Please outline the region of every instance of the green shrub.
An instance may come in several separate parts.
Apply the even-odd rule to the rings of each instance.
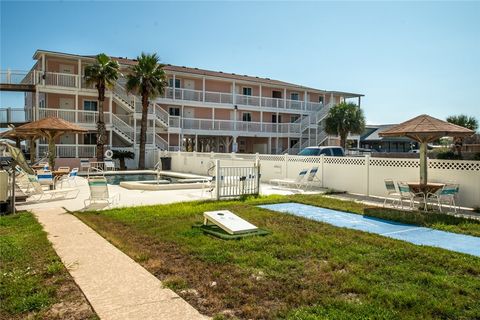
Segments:
[[[458,155],[456,154],[452,151],[448,151],[444,152],[439,152],[437,155],[437,159],[454,160],[461,160],[462,158]]]

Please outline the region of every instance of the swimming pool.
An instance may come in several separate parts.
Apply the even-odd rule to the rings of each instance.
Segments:
[[[263,205],[258,207],[270,210],[294,215],[317,221],[324,222],[339,227],[343,227],[378,234],[383,236],[405,241],[418,245],[426,245],[468,254],[476,256],[480,256],[480,237],[459,234],[448,232],[386,220],[340,211],[296,203],[279,203],[281,204]]]
[[[157,181],[157,174],[150,174],[146,173],[144,174],[127,174],[105,175],[108,184],[115,185],[120,185],[121,182],[127,182],[150,181]],[[181,183],[182,179],[164,175],[160,175],[159,178],[161,180],[160,183]]]

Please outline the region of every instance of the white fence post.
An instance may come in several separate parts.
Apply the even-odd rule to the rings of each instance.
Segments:
[[[321,187],[324,188],[324,182],[325,178],[323,177],[325,177],[324,172],[324,156],[326,155],[322,154],[321,153],[320,159],[321,175]]]
[[[366,155],[365,157],[366,175],[366,195],[369,196],[370,196],[370,171],[369,165],[370,167],[370,155]]]
[[[220,178],[221,180],[220,173],[220,160],[216,159],[215,162],[215,199],[218,200],[220,199]]]
[[[284,174],[284,178],[287,179],[288,177],[288,153],[285,153],[284,156],[284,169],[285,167]]]

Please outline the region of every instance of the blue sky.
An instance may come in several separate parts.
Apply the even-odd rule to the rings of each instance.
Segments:
[[[271,78],[323,89],[345,91],[365,94],[362,105],[369,123],[395,123],[423,113],[442,118],[452,114],[464,113],[480,118],[480,2],[426,2],[422,3],[406,2],[389,3],[368,2],[177,2],[56,2],[0,2],[1,17],[0,68],[28,69],[33,65],[32,55],[37,48],[80,54],[95,54],[101,52],[116,56],[136,57],[141,51],[157,52],[165,63],[175,64]],[[2,93],[0,107],[23,105],[22,96]]]

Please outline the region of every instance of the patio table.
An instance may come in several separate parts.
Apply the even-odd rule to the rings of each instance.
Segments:
[[[432,194],[436,192],[445,186],[445,184],[441,183],[432,183],[422,184],[419,182],[407,182],[408,185],[413,193],[418,194],[423,194],[424,196],[424,200],[426,203],[422,202],[419,204],[419,208],[423,207],[426,212],[429,208],[427,207],[428,203],[427,199],[430,193],[431,194]]]

